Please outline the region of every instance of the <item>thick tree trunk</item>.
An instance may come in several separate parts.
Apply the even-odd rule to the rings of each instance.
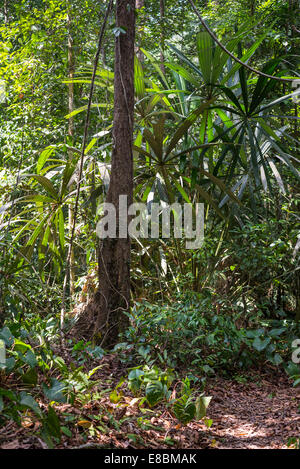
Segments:
[[[134,51],[135,29],[135,0],[116,0],[116,27],[121,29],[115,40],[115,61],[113,138],[114,144],[111,165],[111,177],[106,202],[113,204],[116,209],[117,238],[106,238],[100,242],[99,251],[99,289],[94,300],[97,306],[97,317],[94,330],[94,335],[100,335],[102,343],[111,344],[115,343],[118,337],[118,333],[124,328],[128,320],[128,316],[124,313],[129,311],[130,303],[130,237],[118,238],[119,216],[119,195],[127,196],[128,205],[132,204],[133,194],[133,163],[132,150],[133,128],[134,92]]]

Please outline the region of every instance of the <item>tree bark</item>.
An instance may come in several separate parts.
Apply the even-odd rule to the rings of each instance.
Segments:
[[[118,238],[119,218],[119,195],[127,196],[127,208],[133,201],[133,160],[132,151],[133,129],[134,93],[134,51],[135,29],[135,0],[116,0],[116,27],[121,29],[115,40],[114,98],[113,139],[114,145],[112,154],[110,183],[106,199],[107,203],[113,204],[116,209],[117,238],[106,238],[99,243],[99,290],[96,294],[95,300],[97,307],[97,317],[94,330],[94,336],[100,335],[101,342],[110,345],[116,343],[119,332],[128,324],[128,316],[124,313],[129,312],[130,304],[130,237],[122,238]],[[128,216],[126,215],[128,227]]]

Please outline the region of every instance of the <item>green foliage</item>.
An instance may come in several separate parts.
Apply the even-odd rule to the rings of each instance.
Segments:
[[[162,402],[167,406],[178,420],[185,426],[194,419],[200,420],[206,416],[206,410],[212,397],[205,397],[203,393],[196,392],[196,389],[192,389],[190,381],[187,376],[181,384],[181,389],[179,397],[173,398],[174,391],[170,389],[171,385],[175,378],[173,371],[169,369],[163,371],[156,366],[143,365],[132,369],[128,376],[128,387],[135,395],[139,395],[143,392],[146,396],[141,401],[140,406],[145,401],[151,408]],[[117,403],[115,390],[111,398]]]
[[[289,377],[294,381],[293,384],[294,387],[299,386],[300,382],[300,368],[297,364],[290,361],[287,365],[286,364],[285,370]]]
[[[0,339],[5,345],[5,362],[0,362],[0,427],[6,424],[7,420],[11,419],[20,424],[27,415],[32,419],[37,419],[41,424],[40,435],[50,449],[54,447],[60,442],[62,431],[65,435],[69,431],[62,423],[54,408],[55,404],[68,403],[75,405],[79,402],[81,406],[92,399],[92,391],[97,385],[98,381],[91,379],[100,367],[96,367],[87,372],[73,364],[67,366],[62,358],[54,353],[50,344],[58,344],[57,323],[53,318],[43,318],[29,315],[22,323],[12,322],[0,330]],[[103,350],[99,356],[99,348],[87,345],[86,349],[92,358],[103,356]],[[11,379],[12,375],[14,380],[21,383],[20,387],[26,391],[15,392],[11,388]],[[84,349],[81,344],[75,345],[73,349]],[[42,407],[40,405],[41,399],[48,404]]]
[[[297,438],[293,437],[295,438],[289,438],[288,441],[288,446],[293,448],[294,449],[300,449],[300,438]]]
[[[174,402],[172,409],[176,417],[181,423],[186,424],[193,420],[194,418],[198,421],[206,417],[206,411],[212,397],[205,397],[203,392],[195,398],[195,392],[190,385],[190,381],[187,377],[182,383],[181,395]],[[205,420],[206,425],[209,427],[211,426],[212,422],[211,420]]]
[[[170,397],[170,393],[169,388],[172,383],[174,376],[171,369],[169,369],[163,372],[155,365],[150,368],[147,364],[141,370],[140,367],[136,367],[131,370],[128,376],[128,383],[129,389],[135,393],[137,393],[143,388],[145,388],[145,394],[147,402],[150,406],[154,406],[163,399],[167,399]]]
[[[93,346],[91,342],[90,341],[86,342],[82,340],[81,340],[74,345],[72,349],[72,355],[77,362],[81,364],[85,362],[89,359],[95,360],[99,360],[100,361],[103,357],[105,352],[104,351],[100,346]]]
[[[157,429],[148,416],[165,408],[183,425],[202,418],[209,429],[213,422],[205,416],[211,398],[204,395],[205,376],[224,375],[246,384],[246,369],[284,368],[294,386],[300,386],[299,365],[291,361],[292,342],[299,337],[300,309],[298,184],[299,147],[298,92],[289,85],[253,74],[234,61],[203,31],[186,2],[168,2],[164,18],[157,1],[149,0],[137,14],[137,44],[140,48],[134,63],[135,87],[134,145],[134,201],[143,203],[205,203],[205,239],[202,249],[187,251],[181,239],[145,239],[132,241],[132,293],[134,306],[129,316],[130,324],[111,354],[128,369],[128,377],[115,385],[115,375],[102,384],[101,376],[106,350],[91,341],[67,339],[61,349],[61,334],[70,330],[76,319],[67,317],[62,333],[58,319],[62,306],[62,291],[66,291],[66,305],[78,304],[81,311],[97,288],[97,204],[104,201],[108,190],[113,137],[112,128],[114,83],[113,44],[127,32],[109,17],[101,64],[96,74],[87,145],[72,249],[70,243],[80,156],[99,25],[106,5],[102,2],[28,0],[6,3],[0,14],[0,356],[6,359],[0,363],[0,427],[12,420],[21,426],[27,418],[50,449],[72,436],[72,426],[86,438],[119,429],[128,417],[118,417],[118,412],[138,405],[140,413],[134,422],[142,430]],[[249,3],[238,0],[202,1],[200,12],[230,52],[265,73],[278,76],[298,76],[297,52],[299,23],[296,2],[257,0]],[[72,251],[75,285],[68,284],[68,250]],[[91,408],[89,416],[60,411],[61,407]],[[106,406],[91,410],[103,394],[107,397]],[[132,444],[143,444],[142,436],[130,434]],[[174,444],[167,436],[163,444]],[[289,442],[299,448],[298,439]]]
[[[176,305],[161,304],[155,305],[149,303],[137,304],[133,321],[134,325],[129,328],[126,334],[128,342],[134,345],[135,354],[131,357],[143,356],[140,352],[141,347],[148,348],[148,352],[144,359],[149,362],[169,362],[174,367],[184,365],[208,375],[214,374],[216,371],[230,375],[234,369],[248,368],[253,365],[257,365],[266,361],[278,366],[289,357],[291,350],[291,343],[297,337],[298,329],[296,325],[286,320],[265,320],[262,314],[258,315],[255,308],[251,311],[248,306],[247,316],[244,315],[243,304],[236,303],[234,312],[231,305],[218,299],[218,307],[223,312],[216,315],[213,297],[186,293],[176,297]],[[125,343],[122,348],[127,348]]]

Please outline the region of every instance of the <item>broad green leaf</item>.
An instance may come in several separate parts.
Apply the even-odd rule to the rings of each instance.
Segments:
[[[172,409],[176,418],[182,423],[185,425],[192,421],[196,414],[196,404],[185,395],[177,399],[173,405]]]
[[[30,368],[26,373],[22,375],[22,379],[23,383],[35,386],[37,385],[38,377],[36,369],[32,368]]]
[[[206,32],[201,32],[197,34],[197,41],[196,39],[197,45],[199,65],[204,80],[206,84],[212,84],[212,75],[213,53],[213,49],[214,45],[211,36]]]
[[[53,145],[51,145],[46,148],[46,149],[42,151],[39,157],[36,168],[38,174],[41,170],[46,162],[50,157],[53,152],[54,152],[56,147]]]
[[[58,417],[55,411],[52,406],[48,406],[48,412],[47,416],[44,420],[44,430],[46,430],[51,436],[60,440],[61,436],[61,431],[60,422]]]
[[[212,398],[211,396],[207,397],[203,396],[199,396],[196,400],[196,419],[199,420],[206,416],[206,411]]]
[[[60,402],[62,403],[67,401],[63,393],[63,391],[65,388],[65,384],[54,378],[51,378],[51,384],[49,387],[45,384],[43,382],[42,386],[45,397],[51,401]]]
[[[141,64],[136,55],[134,58],[134,81],[135,91],[137,95],[139,98],[143,98],[145,94],[145,85],[143,69]]]
[[[27,350],[31,350],[33,348],[30,345],[23,342],[18,339],[15,339],[14,344],[14,349],[23,353],[27,351]]]
[[[38,404],[33,397],[29,394],[23,391],[21,391],[20,396],[20,405],[22,405],[32,410],[40,417],[42,417],[42,412]]]
[[[5,326],[1,329],[0,330],[0,339],[2,339],[5,343],[7,347],[11,347],[13,345],[14,341],[14,337],[11,332],[9,328],[6,326]]]
[[[128,376],[128,379],[131,380],[138,379],[142,376],[144,375],[144,371],[139,369],[135,369],[131,370]]]
[[[26,353],[24,357],[24,361],[28,364],[29,364],[31,368],[34,368],[38,363],[36,357],[34,353],[30,348]]]
[[[258,337],[256,337],[252,344],[255,349],[260,352],[264,350],[269,344],[271,340],[271,338],[262,339]]]
[[[145,391],[145,395],[148,402],[151,407],[153,407],[154,406],[164,398],[164,387],[161,381],[158,381],[154,382],[149,382],[146,387]]]
[[[54,186],[50,179],[46,178],[45,176],[33,174],[27,174],[22,177],[31,177],[37,180],[51,196],[55,199],[57,199],[57,191]]]

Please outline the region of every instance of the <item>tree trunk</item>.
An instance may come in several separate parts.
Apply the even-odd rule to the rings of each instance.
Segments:
[[[144,19],[143,17],[140,21],[140,24],[137,32],[138,38],[138,42],[139,46],[136,46],[135,50],[136,52],[136,54],[140,62],[143,62],[144,60],[144,55],[142,51],[140,50],[144,28]],[[139,10],[143,8],[144,6],[144,0],[136,0],[135,4],[136,8],[136,10]]]
[[[5,24],[8,23],[8,0],[4,0],[4,6],[3,10],[4,14],[4,22]]]
[[[164,74],[165,74],[165,64],[164,66],[165,59],[164,55],[165,43],[164,24],[165,18],[165,0],[160,0],[160,27],[161,33],[160,31],[161,46],[160,59],[161,65],[161,69]]]
[[[119,195],[127,196],[127,208],[133,201],[133,163],[132,150],[133,128],[134,92],[134,51],[135,29],[135,0],[116,0],[116,26],[123,29],[116,35],[115,44],[114,91],[113,148],[111,166],[111,177],[106,202],[114,205],[116,213],[117,238],[108,237],[100,242],[99,251],[99,290],[96,294],[94,301],[97,307],[97,317],[93,334],[101,338],[101,343],[112,344],[116,343],[119,333],[126,325],[129,317],[124,313],[129,311],[130,305],[130,239],[127,232],[126,238],[118,238],[119,218]],[[128,216],[126,216],[128,226]]]
[[[68,21],[68,71],[69,79],[73,81],[75,68],[74,60],[73,47],[73,43],[72,26],[70,13],[68,11],[67,23]],[[74,247],[70,246],[71,253],[70,254],[69,276],[70,280],[70,293],[71,299],[75,292],[75,264]],[[68,110],[69,114],[73,112],[74,108],[74,83],[70,81],[68,88]],[[74,118],[70,117],[68,121],[68,144],[73,146],[74,128]],[[74,209],[70,204],[69,209],[69,231],[71,234],[74,220]],[[69,160],[74,156],[71,151],[69,154]]]
[[[68,248],[67,259],[69,259],[64,278],[63,285],[62,306],[60,316],[60,321],[61,329],[63,328],[66,309],[66,301],[68,282],[68,275],[69,277],[70,294],[71,302],[75,291],[75,264],[74,249],[71,241]],[[68,78],[72,80],[74,77],[75,66],[74,61],[73,46],[72,25],[70,11],[71,5],[69,1],[68,6],[67,18],[68,32],[68,48],[67,52],[68,60]],[[68,114],[72,113],[74,108],[74,83],[70,82],[68,86]],[[70,117],[68,121],[67,144],[71,146],[73,145],[74,129],[74,118]],[[70,204],[68,207],[68,228],[71,239],[74,220],[74,209]],[[72,151],[68,151],[68,158],[72,160],[73,156]]]

